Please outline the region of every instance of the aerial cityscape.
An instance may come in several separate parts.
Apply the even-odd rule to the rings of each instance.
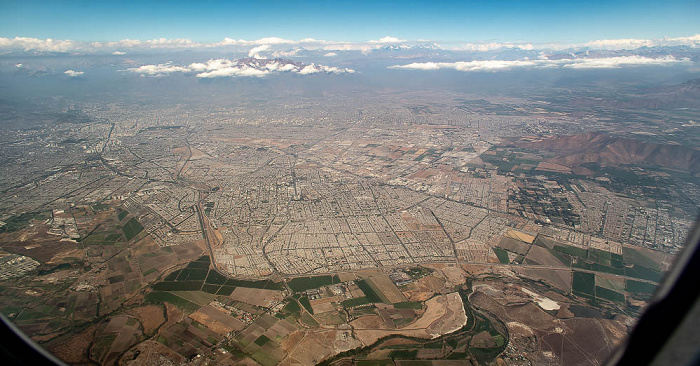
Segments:
[[[26,5],[10,3],[0,21],[0,145],[0,312],[45,349],[70,365],[364,365],[410,366],[601,365],[631,331],[680,251],[700,212],[700,35],[691,15],[699,4],[680,2],[670,5],[669,13],[680,14],[677,22],[649,22],[658,34],[639,33],[633,20],[617,27],[605,15],[599,29],[565,35],[519,32],[512,26],[469,33],[449,14],[443,26],[468,35],[452,36],[418,19],[413,30],[392,20],[374,22],[376,16],[392,11],[382,4],[371,14],[329,15],[318,2],[308,16],[334,40],[323,39],[311,26],[284,13],[301,14],[276,1],[269,17],[279,22],[266,30],[246,16],[260,12],[256,7],[226,8],[246,30],[218,35],[226,23],[220,15],[182,5],[166,11],[151,29],[130,3],[125,14],[109,5],[44,10],[67,16],[43,29],[44,12],[31,22]],[[135,27],[129,31],[99,17],[99,10],[124,15]],[[508,10],[501,20],[535,27]],[[194,39],[184,38],[166,18],[191,31]],[[446,9],[425,8],[425,17],[431,21]],[[364,19],[356,33],[346,22]],[[481,20],[474,20],[473,29],[491,29]],[[396,12],[421,11],[418,4]],[[648,3],[635,12],[654,12]],[[493,8],[472,9],[492,16]],[[76,31],[91,24],[95,33]],[[146,0],[145,9],[163,5]],[[611,3],[611,14],[625,10]],[[208,26],[212,35],[193,30]],[[567,29],[557,20],[551,29]]]

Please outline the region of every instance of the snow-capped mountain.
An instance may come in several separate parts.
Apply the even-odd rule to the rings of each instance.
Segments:
[[[212,59],[203,63],[192,63],[186,66],[180,66],[169,63],[154,65],[145,65],[127,69],[127,71],[138,73],[145,76],[161,76],[175,73],[194,74],[199,78],[231,77],[244,76],[263,77],[270,74],[287,72],[305,75],[320,73],[333,74],[355,73],[353,69],[329,66],[312,63],[306,64],[281,58],[276,58],[270,59],[254,57],[247,57],[239,59]]]

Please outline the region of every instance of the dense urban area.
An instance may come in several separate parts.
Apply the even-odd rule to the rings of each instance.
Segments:
[[[311,97],[290,95],[281,100],[240,100],[227,106],[73,101],[47,113],[21,117],[14,107],[2,104],[8,119],[28,118],[48,120],[25,128],[6,128],[0,136],[0,311],[57,357],[76,365],[414,365],[599,365],[627,334],[667,271],[698,216],[700,163],[698,109],[641,107],[633,102],[607,103],[607,95],[534,92],[521,98],[430,90],[421,92],[392,90]],[[682,92],[700,96],[697,78],[639,98],[649,100]]]

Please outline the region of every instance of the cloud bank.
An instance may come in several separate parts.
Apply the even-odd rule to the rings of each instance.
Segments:
[[[654,58],[639,56],[622,56],[618,57],[596,58],[565,59],[551,60],[547,59],[527,60],[485,60],[454,62],[436,62],[414,63],[403,65],[397,65],[389,66],[390,69],[417,70],[430,70],[451,69],[466,72],[490,72],[507,71],[518,68],[541,68],[600,69],[610,69],[631,66],[641,66],[650,65],[663,66],[677,64],[691,64],[690,60],[686,58],[678,59],[672,56]]]
[[[43,39],[28,37],[0,38],[0,52],[24,51],[29,52],[52,52],[113,53],[118,55],[124,52],[135,50],[149,50],[227,48],[243,50],[252,47],[267,45],[276,52],[286,47],[302,47],[309,50],[342,51],[360,51],[367,53],[384,46],[407,43],[411,45],[434,41],[421,39],[412,41],[390,36],[386,36],[378,39],[359,42],[323,40],[307,38],[295,40],[278,37],[266,37],[254,40],[226,38],[218,42],[198,42],[183,38],[172,39],[160,38],[148,40],[125,39],[116,41],[98,42],[85,42],[70,40],[61,40],[49,38]],[[552,50],[556,51],[567,50],[631,50],[643,47],[687,46],[693,48],[700,48],[700,34],[681,37],[668,37],[653,39],[610,39],[594,40],[582,43],[548,43],[508,42],[452,42],[441,45],[445,49],[455,51],[484,52],[510,48],[525,50]]]

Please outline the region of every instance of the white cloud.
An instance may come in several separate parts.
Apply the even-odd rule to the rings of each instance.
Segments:
[[[419,70],[437,70],[443,68],[454,68],[449,66],[456,63],[445,63],[427,62],[424,63],[413,63],[405,65],[395,65],[387,67],[393,69],[398,69]]]
[[[306,38],[299,40],[293,40],[276,37],[266,37],[255,40],[251,40],[235,39],[226,37],[222,41],[210,44],[208,45],[213,47],[224,46],[243,46],[266,45],[286,45],[309,44],[322,44],[327,43],[330,41],[318,40],[311,38]]]
[[[50,38],[44,39],[40,39],[28,37],[22,37],[8,38],[0,37],[0,49],[8,49],[28,51],[62,52],[68,52],[78,48],[79,44],[70,40],[54,40]]]
[[[82,71],[67,70],[63,73],[71,77],[76,77],[80,76],[84,74],[84,72]]]
[[[452,69],[465,72],[494,72],[511,70],[517,68],[570,68],[574,69],[615,68],[619,68],[625,66],[636,66],[653,65],[662,66],[676,64],[688,64],[692,63],[688,58],[678,59],[672,56],[653,58],[638,56],[624,56],[622,57],[594,58],[566,59],[551,60],[544,58],[533,60],[483,60],[459,62],[437,62],[415,63],[404,65],[397,65],[389,66],[390,69],[427,70]]]
[[[521,44],[508,43],[504,43],[491,42],[487,43],[469,43],[456,45],[449,48],[453,50],[472,51],[484,52],[504,48],[521,48]]]
[[[321,67],[322,71],[327,73],[340,74],[347,73],[351,74],[355,73],[355,70],[348,68],[341,68],[328,66],[320,65],[318,66]]]
[[[259,56],[259,53],[262,52],[270,50],[270,45],[266,44],[252,48],[248,53],[249,58],[250,57],[257,58],[265,58]]]
[[[406,42],[406,40],[401,39],[394,37],[388,36],[384,36],[386,37],[381,38],[378,40],[372,40],[368,41],[368,43],[373,44],[380,44],[393,43]]]
[[[275,73],[283,73],[287,72],[305,75],[320,73],[334,74],[355,73],[352,69],[313,64],[307,65],[285,61],[256,58],[252,60],[211,59],[203,63],[192,63],[187,66],[177,66],[170,63],[153,65],[144,65],[139,67],[126,69],[127,71],[150,76],[162,76],[173,73],[180,72],[189,74],[194,73],[196,77],[201,78],[232,77],[263,77]]]
[[[316,73],[321,72],[321,70],[317,68],[316,68],[314,64],[310,64],[299,70],[299,74],[304,75],[312,74]]]
[[[274,45],[279,44],[295,44],[300,42],[296,41],[285,39],[278,37],[266,37],[253,41],[252,40],[252,44],[264,45],[268,45],[270,44]]]
[[[188,39],[179,38],[177,39],[157,38],[159,39],[143,40],[123,39],[123,40],[108,42],[93,42],[89,44],[96,49],[113,48],[134,48],[157,49],[180,48],[200,47],[201,44]]]
[[[184,72],[182,73],[190,72],[190,69],[184,67],[172,65],[169,62],[164,64],[150,65],[144,65],[139,67],[126,69],[129,71],[143,75],[158,76],[179,72]]]
[[[241,76],[256,77],[262,77],[268,75],[271,71],[257,69],[245,66],[243,67],[226,67],[210,71],[197,74],[196,77],[201,78],[229,77]]]
[[[598,58],[565,60],[570,62],[563,65],[562,67],[568,68],[581,69],[604,68],[619,68],[625,66],[637,66],[654,65],[661,66],[680,63],[684,63],[688,64],[692,62],[688,58],[678,59],[672,56],[668,56],[657,58],[653,58],[638,56],[623,56],[621,57]]]
[[[275,51],[271,53],[272,57],[277,58],[281,58],[296,57],[299,52],[303,50],[299,48],[294,49],[286,51]]]
[[[377,45],[371,45],[360,43],[342,43],[338,42],[340,43],[326,44],[321,46],[320,49],[327,51],[360,51],[364,54],[369,54],[372,50],[381,47]]]
[[[126,53],[127,52],[119,51],[115,51],[111,53],[114,55],[125,55]]]
[[[337,53],[335,52],[329,52],[323,55],[325,57],[332,57],[337,56]]]
[[[696,34],[692,36],[682,37],[671,38],[665,37],[659,42],[663,45],[671,46],[678,45],[690,45],[696,47],[700,46],[700,34]]]
[[[651,47],[655,45],[655,41],[644,39],[616,39],[614,40],[596,40],[584,43],[576,46],[577,47],[585,47],[595,49],[608,50],[612,50],[635,49],[641,47]]]
[[[254,40],[226,38],[219,42],[208,43],[198,42],[183,38],[172,39],[162,38],[146,40],[127,39],[103,42],[85,42],[69,40],[43,39],[28,37],[0,38],[0,51],[51,52],[104,52],[108,53],[121,52],[128,52],[132,50],[155,50],[230,47],[242,52],[247,47],[270,46],[269,52],[291,52],[284,47],[297,46],[312,50],[341,51],[359,51],[366,53],[383,45],[401,43],[407,43],[411,45],[433,41],[423,39],[410,41],[391,36],[386,36],[379,39],[362,42],[334,41],[306,38],[295,40],[278,37],[266,37]],[[642,47],[677,46],[686,46],[700,49],[700,34],[681,37],[668,37],[652,39],[603,39],[580,43],[543,43],[535,44],[524,42],[468,42],[447,44],[443,45],[446,49],[479,52],[491,51],[503,48],[516,48],[524,50],[552,50],[557,51],[570,49],[574,50],[589,49],[614,50],[630,50]]]
[[[478,60],[480,61],[456,62],[440,62],[414,63],[406,65],[397,65],[391,66],[388,68],[397,69],[428,70],[451,69],[467,72],[474,71],[482,71],[491,72],[508,70],[519,67],[530,67],[536,64],[534,61],[524,60],[509,61],[503,60]]]
[[[342,69],[340,68],[322,65],[316,65],[312,63],[304,67],[298,71],[299,74],[304,75],[320,73],[330,73],[335,74],[350,73],[354,73],[355,71],[351,69],[346,68]]]

